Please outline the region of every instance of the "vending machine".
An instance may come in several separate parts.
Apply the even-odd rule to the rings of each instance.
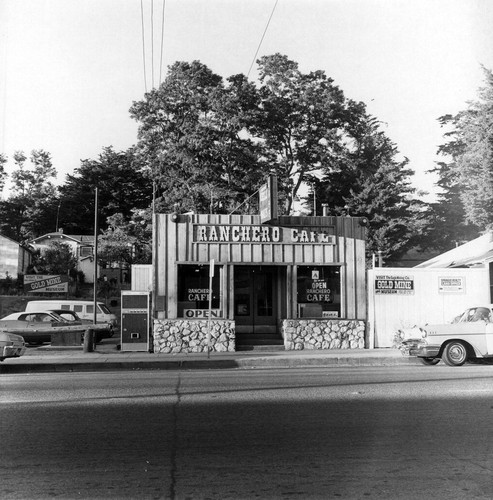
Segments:
[[[144,351],[149,352],[150,341],[150,313],[151,309],[150,298],[150,292],[122,291],[121,302],[121,351]]]

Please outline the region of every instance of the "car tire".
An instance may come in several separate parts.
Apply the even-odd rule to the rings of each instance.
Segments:
[[[428,366],[432,366],[437,364],[440,362],[440,358],[425,357],[421,357],[419,358],[421,362],[421,363]]]
[[[452,366],[462,366],[467,360],[468,355],[466,346],[463,342],[457,341],[452,341],[447,344],[444,349],[442,355],[442,359],[447,365]]]

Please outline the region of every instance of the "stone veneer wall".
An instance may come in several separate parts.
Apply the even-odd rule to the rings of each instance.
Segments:
[[[208,320],[175,319],[154,320],[154,353],[194,353],[207,352],[207,340]],[[213,319],[211,322],[211,333],[210,340],[211,352],[231,352],[235,351],[235,322],[230,320]]]
[[[323,349],[361,349],[365,347],[365,322],[360,320],[327,320],[305,319],[287,319],[282,321],[282,332],[286,350]]]

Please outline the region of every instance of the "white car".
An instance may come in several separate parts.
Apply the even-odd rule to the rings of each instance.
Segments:
[[[0,361],[4,361],[4,359],[12,357],[20,357],[25,353],[26,349],[25,343],[23,337],[15,334],[0,331]]]
[[[413,356],[417,356],[424,364],[434,365],[443,360],[448,366],[461,366],[468,360],[480,358],[493,358],[493,304],[470,307],[460,315],[456,317],[452,323],[429,325],[413,329],[413,335],[402,342],[403,350]]]

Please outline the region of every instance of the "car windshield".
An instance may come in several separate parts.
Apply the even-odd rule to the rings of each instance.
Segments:
[[[461,317],[460,322],[469,322],[486,321],[490,321],[490,310],[485,307],[479,307],[475,308],[472,308],[466,311]]]
[[[53,313],[59,316],[63,319],[70,322],[76,321],[80,321],[80,319],[76,313],[72,311],[58,310],[56,311],[50,311]]]
[[[111,312],[106,305],[102,304],[97,304],[99,305],[99,309],[105,314],[111,314]]]
[[[68,322],[70,321],[64,318],[58,314],[54,312],[50,312],[51,320],[54,321],[64,322]]]

